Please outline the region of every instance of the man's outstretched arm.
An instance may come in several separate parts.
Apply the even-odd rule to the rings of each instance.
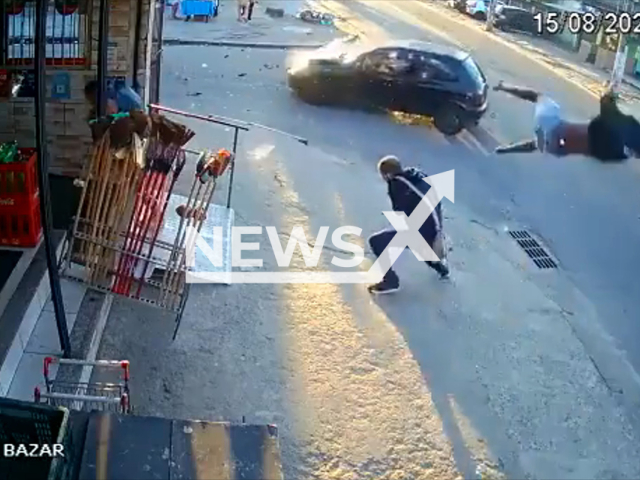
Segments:
[[[494,91],[502,91],[508,93],[521,99],[529,102],[536,103],[540,97],[540,93],[534,90],[526,88],[506,85],[500,80],[499,84],[494,87]]]
[[[528,140],[504,146],[497,147],[495,151],[497,154],[514,153],[530,153],[538,150],[537,144],[537,140]]]

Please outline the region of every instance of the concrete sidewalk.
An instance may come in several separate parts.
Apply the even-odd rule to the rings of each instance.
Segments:
[[[174,19],[171,11],[171,7],[167,7],[163,35],[164,44],[181,44],[250,47],[255,48],[316,48],[340,36],[341,32],[334,26],[310,24],[294,17],[297,12],[306,7],[304,1],[289,1],[265,0],[257,3],[252,20],[246,24],[237,21],[237,4],[235,0],[221,0],[219,15],[208,22],[185,21],[184,19]],[[271,18],[266,13],[267,7],[284,9],[285,15],[281,18]]]
[[[446,226],[453,242],[453,281],[444,283],[408,253],[396,265],[404,288],[395,295],[372,299],[363,285],[237,285],[194,287],[177,341],[170,343],[172,320],[124,301],[116,301],[99,354],[103,358],[129,358],[132,365],[132,387],[137,413],[178,417],[273,422],[280,426],[285,478],[326,479],[431,479],[475,478],[482,471],[486,478],[595,479],[639,478],[640,441],[629,417],[593,363],[577,333],[579,323],[597,324],[590,311],[571,300],[580,294],[565,289],[554,301],[541,285],[562,284],[562,270],[539,271],[505,231],[497,225],[485,225],[466,209],[446,202]],[[388,209],[385,187],[372,167],[351,163],[270,133],[253,131],[244,138],[234,197],[237,225],[276,225],[285,244],[293,226],[301,224],[310,237],[315,237],[320,226],[358,225],[365,235],[387,225],[380,211]],[[245,241],[260,241],[260,250],[246,253],[246,258],[262,258],[264,272],[277,265],[265,234]],[[318,269],[337,269],[329,263],[336,251],[324,250]],[[295,250],[294,268],[305,268],[299,251]],[[638,391],[624,384],[628,396]],[[604,347],[609,340],[603,335],[598,340]]]
[[[600,69],[590,64],[579,61],[576,54],[542,39],[527,35],[496,31],[494,34],[512,42],[559,72],[571,80],[585,88],[589,89],[594,95],[601,95],[604,86],[610,79],[611,72]],[[627,75],[623,79],[620,92],[626,106],[634,111],[636,115],[640,115],[640,80]]]

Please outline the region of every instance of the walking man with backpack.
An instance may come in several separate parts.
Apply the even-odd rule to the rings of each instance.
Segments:
[[[404,212],[409,218],[421,201],[428,201],[426,195],[431,187],[424,179],[428,176],[416,168],[403,168],[397,157],[393,156],[385,156],[378,162],[378,172],[388,185],[388,193],[394,211]],[[450,273],[446,259],[446,250],[444,244],[443,219],[441,206],[438,202],[431,214],[420,228],[419,232],[440,259],[439,261],[426,261],[427,265],[433,269],[444,279],[448,278]],[[389,228],[376,233],[369,238],[369,244],[374,254],[378,257],[382,254],[397,233],[395,229]],[[390,293],[399,290],[399,278],[393,269],[389,269],[381,282],[368,287],[369,292],[376,294]]]

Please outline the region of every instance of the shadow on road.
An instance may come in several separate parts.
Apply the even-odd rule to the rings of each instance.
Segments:
[[[483,389],[473,381],[479,368],[467,353],[477,350],[477,346],[468,342],[474,342],[475,337],[459,331],[466,328],[464,317],[457,318],[451,311],[445,312],[434,302],[425,308],[425,302],[420,302],[419,308],[410,296],[425,296],[408,285],[401,295],[378,298],[374,301],[398,329],[419,366],[437,412],[442,421],[444,432],[452,445],[456,464],[464,478],[482,478],[493,479],[509,477],[525,478],[520,469],[514,450],[509,447],[502,435],[503,430],[500,419],[496,418],[487,405],[478,403],[478,388]],[[442,295],[446,284],[438,284],[428,289],[438,290],[427,295]],[[425,276],[429,273],[425,266]]]

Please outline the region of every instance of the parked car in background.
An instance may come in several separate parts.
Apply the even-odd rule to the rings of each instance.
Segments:
[[[490,0],[466,0],[466,13],[474,18],[478,20],[483,21],[487,19],[488,11],[490,4]],[[497,0],[495,9],[498,11],[505,4],[502,2]]]
[[[467,0],[448,0],[448,5],[449,7],[462,13],[466,13],[466,6]]]
[[[494,20],[494,26],[503,31],[510,31],[510,30],[530,33],[535,34],[537,29],[535,20],[531,11],[522,8],[510,6],[504,6],[496,12]]]
[[[297,59],[293,59],[287,71],[289,85],[299,98],[308,103],[342,105],[395,111],[432,117],[436,128],[446,135],[455,135],[467,127],[477,124],[487,110],[488,85],[484,74],[469,53],[443,45],[419,41],[409,40],[405,41],[392,41],[371,45],[344,45],[340,48],[322,48],[310,53],[301,53]]]
[[[467,0],[466,5],[466,13],[474,18],[478,20],[486,20],[489,4],[488,0],[486,3],[484,0]]]

